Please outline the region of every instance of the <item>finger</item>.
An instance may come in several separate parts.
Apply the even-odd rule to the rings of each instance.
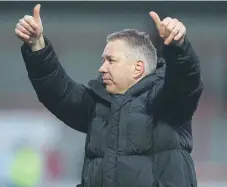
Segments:
[[[22,32],[23,33],[29,35],[33,34],[32,33],[26,29],[19,23],[16,25],[16,28]]]
[[[149,14],[153,20],[158,30],[159,30],[161,22],[160,18],[156,12],[152,11],[150,12],[149,13]]]
[[[30,36],[21,32],[20,30],[16,29],[15,28],[15,32],[17,36],[23,40],[29,40],[30,38]]]
[[[35,33],[35,31],[24,19],[20,19],[19,21],[20,25],[28,31],[32,33]]]
[[[168,26],[172,19],[169,17],[168,17],[164,19],[161,23],[159,31],[160,35],[160,37],[164,37],[165,35],[165,31],[167,26]]]
[[[41,6],[42,5],[38,4],[34,7],[33,14],[33,15],[36,20],[40,20],[40,10]]]
[[[26,16],[28,15],[24,16],[24,20],[32,27],[32,29],[36,31],[38,29],[38,25],[32,16]]]
[[[176,19],[171,19],[171,20],[167,26],[166,25],[165,30],[164,37],[165,39],[169,37],[169,36],[172,32],[173,30],[176,26],[178,22],[178,20]]]
[[[186,29],[184,25],[180,22],[180,28],[178,33],[174,38],[174,40],[178,41],[179,40],[183,37],[184,37],[186,33]]]
[[[175,22],[171,25],[172,26],[168,28],[172,31],[171,32],[168,36],[164,43],[167,45],[171,43],[176,35],[178,34],[180,29],[181,29],[181,25],[180,22],[177,22],[175,26]]]

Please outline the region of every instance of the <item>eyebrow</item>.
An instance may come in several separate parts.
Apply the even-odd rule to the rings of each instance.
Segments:
[[[106,59],[116,58],[114,56],[110,55],[102,55],[102,58],[108,58]]]

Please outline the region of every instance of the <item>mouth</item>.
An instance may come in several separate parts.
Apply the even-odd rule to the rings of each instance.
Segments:
[[[107,84],[113,82],[111,81],[113,80],[104,78],[103,81],[103,83]]]

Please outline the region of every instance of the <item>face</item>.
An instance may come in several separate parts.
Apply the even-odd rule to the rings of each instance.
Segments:
[[[119,40],[109,41],[105,48],[103,54],[103,63],[101,67],[100,66],[99,71],[102,75],[104,85],[105,84],[107,92],[114,94],[118,93],[121,94],[125,93],[125,92],[139,80],[144,72],[144,63],[141,61],[130,60],[128,57],[128,52],[129,48],[126,43],[125,41]]]

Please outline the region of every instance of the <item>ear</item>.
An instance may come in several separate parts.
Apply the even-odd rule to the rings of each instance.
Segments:
[[[134,74],[134,78],[137,79],[141,77],[144,73],[145,69],[145,63],[142,61],[138,61],[135,63]]]

